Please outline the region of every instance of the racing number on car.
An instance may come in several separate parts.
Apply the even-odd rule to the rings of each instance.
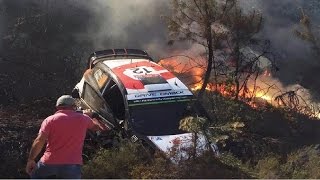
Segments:
[[[153,72],[150,68],[148,71],[147,67],[142,67],[144,68],[137,67],[139,68],[134,68],[132,72],[136,74],[140,74],[145,73],[145,74]]]
[[[138,67],[130,68],[124,70],[123,74],[135,80],[139,80],[140,82],[141,77],[142,77],[146,76],[151,75],[156,72],[152,67],[142,66]]]

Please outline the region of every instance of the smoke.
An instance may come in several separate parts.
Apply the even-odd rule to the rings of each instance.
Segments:
[[[68,5],[77,6],[84,10],[83,14],[87,14],[91,16],[83,21],[83,29],[75,34],[73,34],[77,39],[79,43],[86,42],[91,42],[92,46],[88,48],[92,52],[98,50],[113,48],[131,48],[144,49],[156,60],[175,54],[181,54],[185,52],[191,52],[199,53],[204,52],[187,43],[179,43],[172,46],[167,46],[168,38],[168,34],[165,20],[160,17],[166,15],[170,15],[170,1],[150,0],[129,0],[125,1],[113,0],[68,0],[64,1],[54,0],[31,1],[40,4],[44,7],[47,7],[47,11],[57,11],[58,9],[67,15],[75,15],[68,11]],[[320,4],[318,0],[238,0],[246,11],[258,10],[263,14],[265,22],[259,37],[270,40],[273,48],[272,51],[277,54],[277,61],[280,71],[275,76],[286,87],[290,85],[300,84],[306,88],[320,89],[320,82],[315,79],[309,78],[310,74],[314,77],[320,76],[320,71],[310,70],[316,64],[315,59],[309,44],[296,37],[293,32],[299,22],[301,13],[299,8],[303,8],[310,17],[314,23],[320,22]],[[28,1],[24,1],[0,0],[0,34],[3,38],[6,18],[2,9],[2,2],[11,3],[22,8]]]
[[[4,35],[4,34],[5,28],[4,30],[5,24],[5,18],[4,20],[5,13],[5,9],[3,5],[3,0],[0,0],[0,51],[2,48],[2,40],[1,40]]]
[[[320,1],[316,0],[283,0],[279,1],[275,0],[239,0],[246,11],[258,10],[263,14],[264,20],[264,26],[259,36],[266,39],[269,39],[273,47],[272,51],[276,54],[276,62],[280,69],[275,75],[284,86],[293,86],[298,84],[303,86],[305,88],[310,90],[310,94],[317,96],[317,93],[320,89],[320,83],[316,80],[320,75],[320,71],[318,71],[319,65],[319,61],[312,50],[310,44],[300,39],[294,34],[294,30],[298,28],[301,15],[302,8],[306,14],[310,17],[311,21],[314,25],[314,29],[315,35],[318,35],[320,18]]]
[[[80,38],[91,39],[94,45],[93,50],[113,48],[135,48],[147,50],[150,54],[158,59],[162,57],[179,54],[185,54],[191,56],[202,53],[204,50],[194,45],[188,45],[179,44],[172,47],[167,45],[167,29],[165,23],[161,16],[170,14],[170,1],[148,0],[134,0],[128,1],[106,0],[93,0],[91,1],[76,1],[87,7],[90,12],[94,15],[95,19],[91,22],[85,23],[89,28],[86,34],[79,35]],[[320,83],[310,83],[307,78],[311,68],[316,64],[314,56],[308,43],[298,38],[293,32],[298,26],[301,14],[301,7],[308,14],[313,22],[320,22],[320,3],[316,0],[280,0],[238,0],[246,11],[258,10],[263,14],[264,20],[264,25],[259,35],[260,38],[271,40],[272,50],[276,55],[276,60],[280,70],[278,73],[274,74],[274,78],[269,78],[269,82],[274,82],[278,90],[284,92],[292,90],[301,89],[297,93],[306,99],[311,102],[312,96],[315,89],[320,89]],[[320,71],[318,71],[312,76],[320,76]],[[313,89],[312,91],[307,89]]]
[[[149,54],[157,59],[165,56],[175,47],[167,47],[167,31],[165,21],[160,17],[164,15],[169,15],[169,1],[147,0],[132,0],[128,1],[108,0],[109,1],[101,0],[94,0],[92,1],[76,1],[88,7],[88,10],[94,14],[95,18],[92,22],[87,22],[86,24],[89,28],[87,33],[79,36],[80,38],[87,39],[91,39],[93,42],[95,50],[113,48],[135,48],[147,50]]]

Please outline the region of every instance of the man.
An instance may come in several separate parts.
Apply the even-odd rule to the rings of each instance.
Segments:
[[[108,128],[94,118],[92,119],[85,114],[94,114],[88,110],[83,114],[75,111],[75,99],[68,95],[64,95],[57,99],[56,105],[57,111],[55,114],[48,117],[43,121],[37,137],[34,141],[31,148],[26,168],[26,172],[33,178],[45,178],[54,176],[58,178],[68,178],[79,179],[81,178],[82,152],[83,145],[87,129],[94,131],[107,129]],[[45,152],[37,164],[35,161],[36,158],[41,151],[46,142],[47,143]]]

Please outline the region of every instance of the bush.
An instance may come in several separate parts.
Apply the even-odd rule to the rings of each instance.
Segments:
[[[303,178],[318,179],[320,178],[320,174],[319,170],[320,164],[320,151],[319,146],[309,146],[292,153],[288,156],[286,164],[283,165],[283,169],[287,176],[287,177],[292,178],[296,178],[301,179]]]
[[[149,164],[141,164],[133,168],[133,170],[131,173],[131,178],[138,179],[175,179],[179,178],[179,170],[177,166],[176,166],[166,159],[162,157],[157,157]]]
[[[320,164],[320,151],[318,146],[310,146],[298,150],[290,154],[283,160],[278,156],[270,156],[262,160],[257,164],[256,169],[259,175],[259,178],[286,178],[303,179],[308,178],[312,179],[316,179],[320,178],[320,174],[319,170]]]
[[[186,161],[180,162],[179,167],[180,178],[186,179],[185,178],[199,179],[208,178],[212,179],[213,178],[226,179],[243,178],[247,179],[248,178],[252,178],[248,173],[241,168],[240,168],[243,164],[235,166],[231,164],[225,162],[224,155],[222,155],[219,158],[212,156],[212,153],[204,153],[204,154],[200,156],[193,159],[190,159]]]
[[[258,177],[260,178],[273,179],[277,179],[282,177],[281,164],[278,157],[269,156],[269,157],[263,159],[259,161],[256,167],[256,168],[258,172]]]
[[[161,153],[156,152],[152,159],[150,158],[150,154],[145,151],[143,146],[139,144],[134,144],[127,141],[121,142],[119,147],[106,150],[107,149],[100,149],[96,155],[83,166],[83,178],[119,178],[150,179],[156,179],[154,178],[169,179],[194,178],[250,178],[249,175],[237,166],[232,166],[226,163],[219,158],[213,156],[213,154],[209,152],[198,156],[180,160],[179,162],[173,163]]]
[[[140,144],[135,144],[128,141],[123,140],[118,147],[115,147],[111,149],[103,149],[99,150],[97,154],[93,158],[93,159],[87,162],[83,167],[83,177],[86,178],[130,178],[130,172],[135,168],[133,167],[138,166],[148,161],[148,155],[146,151],[142,148]]]

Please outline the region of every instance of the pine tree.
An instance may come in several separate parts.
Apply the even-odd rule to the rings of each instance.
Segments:
[[[262,22],[262,16],[258,13],[254,12],[250,13],[243,13],[236,0],[188,0],[184,1],[180,0],[172,0],[172,15],[166,18],[171,39],[170,43],[177,41],[190,41],[201,45],[206,49],[207,57],[207,66],[203,80],[202,86],[199,92],[198,98],[201,99],[212,75],[212,70],[215,83],[217,90],[218,79],[221,73],[219,72],[220,64],[216,59],[215,54],[218,50],[223,51],[227,49],[228,59],[232,58],[235,59],[234,67],[227,67],[231,72],[231,78],[236,87],[235,97],[237,100],[242,86],[240,81],[244,74],[247,74],[243,77],[248,78],[246,69],[248,65],[252,68],[257,64],[252,62],[252,57],[250,61],[244,61],[246,56],[240,50],[250,44],[254,38],[254,35],[259,32]],[[252,70],[248,74],[253,75]]]

